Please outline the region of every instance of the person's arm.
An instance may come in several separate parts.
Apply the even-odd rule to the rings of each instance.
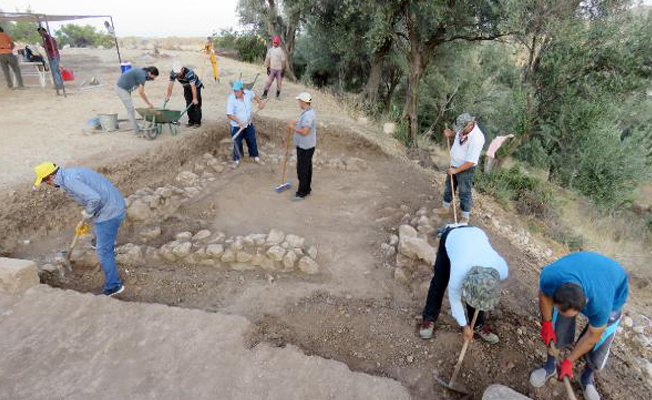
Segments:
[[[456,280],[452,275],[448,287],[449,301],[451,308],[451,313],[454,318],[462,329],[462,333],[465,339],[471,341],[473,337],[473,332],[467,320],[462,302],[461,283]]]
[[[145,91],[144,84],[143,86],[142,84],[138,86],[138,93],[145,103],[147,103],[150,108],[154,108],[153,104],[149,101],[145,93]]]
[[[472,167],[476,165],[472,162],[465,162],[465,163],[458,167],[451,167],[446,170],[446,173],[455,175],[456,174],[464,171],[467,170]]]
[[[594,327],[589,325],[587,330],[580,338],[578,342],[573,349],[568,357],[567,357],[572,364],[581,358],[581,357],[592,349],[593,349],[600,339],[606,328],[606,325],[601,327]]]
[[[540,291],[539,296],[539,304],[542,321],[552,321],[554,304],[553,298]]]
[[[240,128],[241,126],[242,128],[243,124],[235,115],[231,114],[227,114],[227,119],[228,119],[237,123]]]
[[[243,126],[243,123],[235,116],[236,112],[236,108],[235,101],[231,99],[233,98],[230,96],[227,101],[226,110],[226,115],[228,120],[236,122],[237,125],[241,127]]]
[[[173,89],[174,81],[170,81],[167,88],[166,96],[165,100],[166,102],[170,101]]]
[[[198,105],[199,104],[197,96],[197,89],[195,84],[190,84],[191,88],[192,96],[192,103],[196,105]]]
[[[265,108],[266,102],[264,101],[256,94],[255,96],[254,94],[254,99],[258,105],[260,111],[261,110]]]
[[[266,57],[264,63],[264,68],[268,69],[269,67],[270,69],[270,50],[268,50],[266,54]],[[268,74],[269,76],[269,73]]]

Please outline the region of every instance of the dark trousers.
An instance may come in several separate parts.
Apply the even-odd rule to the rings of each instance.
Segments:
[[[473,182],[473,178],[475,167],[470,168],[453,176],[453,182],[454,190],[457,190],[459,194],[460,207],[463,212],[470,212],[473,204],[472,194]],[[447,175],[443,198],[444,202],[448,203],[452,203],[452,194],[450,180],[450,175]]]
[[[315,147],[308,149],[303,149],[296,146],[297,156],[297,175],[299,182],[298,191],[297,189],[296,195],[300,197],[305,197],[311,193],[312,167],[312,158],[315,151]]]
[[[258,157],[259,155],[257,147],[256,134],[254,125],[251,124],[241,132],[238,137],[235,141],[233,152],[233,160],[238,161],[243,153],[243,140],[247,142],[248,152],[250,157]],[[231,134],[233,138],[241,128],[231,126]]]
[[[429,320],[436,321],[440,314],[443,297],[449,282],[451,265],[446,249],[445,244],[449,234],[454,229],[464,229],[463,226],[458,228],[448,228],[442,235],[440,239],[436,260],[434,266],[434,274],[429,289],[425,306],[422,315],[424,320]],[[480,311],[476,322],[475,327],[479,327],[485,324],[485,313]],[[471,319],[476,309],[467,304],[467,318]]]
[[[196,87],[197,95],[198,105],[193,105],[187,110],[189,124],[194,125],[196,124],[199,125],[201,124],[202,114],[202,100],[201,93],[202,87]],[[192,102],[193,98],[191,86],[184,86],[184,97],[186,101],[186,106],[189,106]]]

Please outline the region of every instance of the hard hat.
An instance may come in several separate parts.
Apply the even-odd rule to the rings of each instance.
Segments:
[[[273,39],[273,43],[274,45],[278,45],[280,41],[280,39],[278,35],[275,35]]]
[[[234,81],[232,85],[232,90],[242,90],[244,86],[242,81]]]
[[[311,95],[310,94],[306,92],[303,92],[296,96],[296,99],[307,103],[311,103],[312,99]]]
[[[39,188],[44,178],[48,177],[51,174],[56,171],[57,167],[54,163],[50,162],[43,162],[35,167],[34,170],[37,176],[37,178],[34,184],[34,188]]]
[[[182,70],[183,66],[180,62],[175,60],[172,64],[172,71],[174,74],[178,74]]]

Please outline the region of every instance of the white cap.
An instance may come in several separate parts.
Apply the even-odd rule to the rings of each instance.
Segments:
[[[175,60],[172,64],[172,72],[176,74],[178,74],[181,70],[183,67],[183,66],[179,61]]]
[[[302,92],[295,98],[298,100],[300,100],[304,102],[309,103],[312,101],[312,98],[310,94],[306,92]]]

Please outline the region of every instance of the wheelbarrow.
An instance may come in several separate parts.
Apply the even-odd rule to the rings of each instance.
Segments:
[[[181,118],[193,104],[191,103],[182,111],[163,108],[136,108],[136,110],[143,118],[147,123],[143,128],[144,133],[149,139],[153,140],[162,133],[163,127],[166,123],[172,136],[178,133],[177,127]]]

